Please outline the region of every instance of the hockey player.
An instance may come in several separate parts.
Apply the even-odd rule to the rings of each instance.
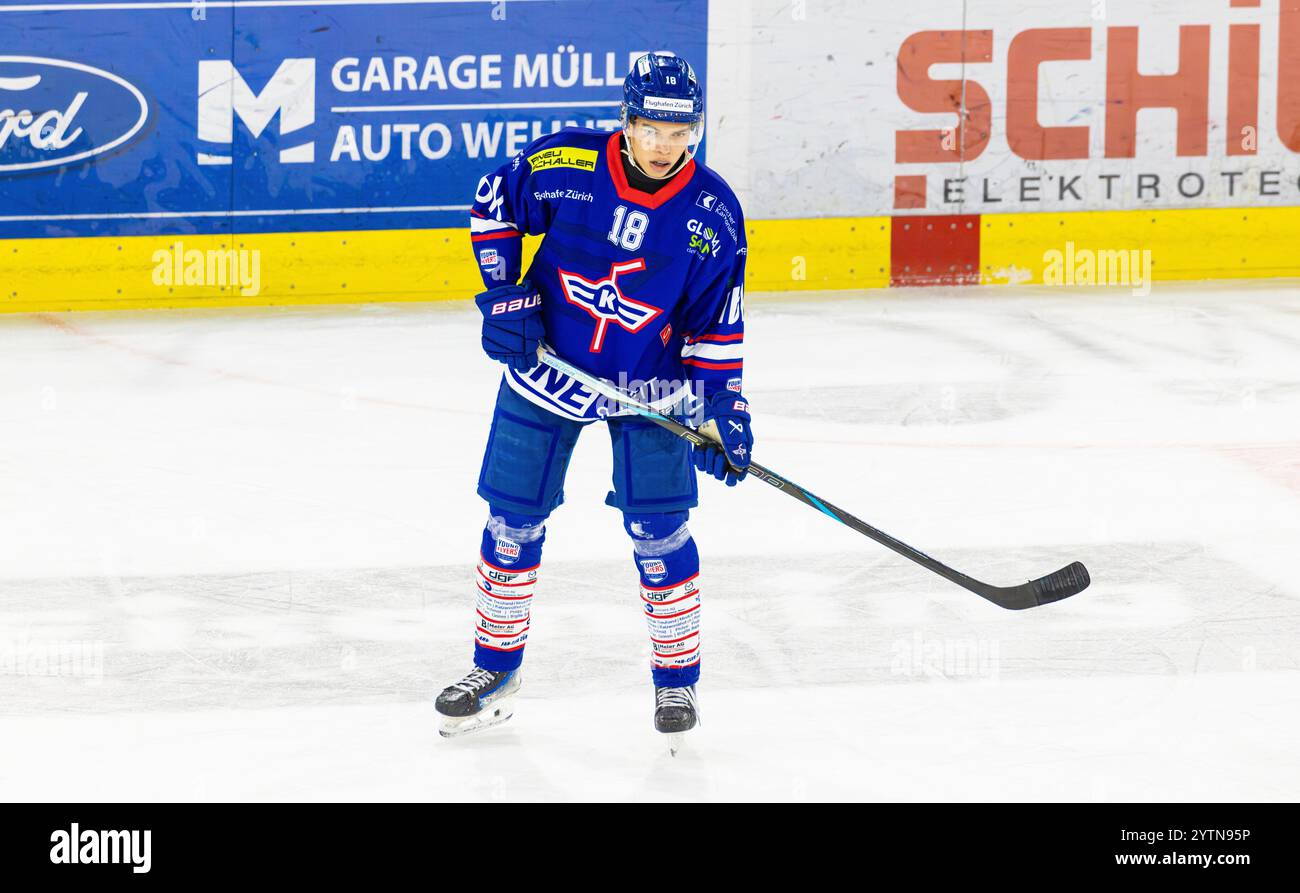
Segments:
[[[742,395],[743,283],[747,251],[741,209],[733,192],[717,174],[692,159],[703,133],[703,91],[689,63],[669,52],[640,56],[625,80],[620,132],[570,128],[542,138],[480,181],[471,213],[472,244],[487,290],[475,297],[483,316],[482,345],[488,356],[505,364],[477,489],[490,506],[477,569],[474,669],[436,698],[446,737],[508,720],[517,690],[548,517],[563,500],[563,480],[581,429],[604,418],[613,448],[613,488],[605,502],[621,511],[640,579],[640,594],[651,640],[656,730],[675,735],[695,727],[698,715],[695,688],[701,671],[699,557],[685,521],[697,501],[696,469],[734,486],[745,474],[753,444],[748,407]],[[700,449],[619,408],[537,360],[542,344],[570,363],[630,390],[657,409],[715,427],[722,449]],[[520,281],[523,234],[544,235],[526,278]]]

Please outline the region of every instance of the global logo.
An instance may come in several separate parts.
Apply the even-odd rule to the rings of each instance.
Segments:
[[[141,131],[149,117],[148,101],[137,87],[111,72],[76,62],[34,56],[0,56],[0,172],[31,170],[68,165],[110,152],[129,141]]]
[[[716,231],[699,220],[693,219],[687,222],[687,228],[691,235],[688,251],[697,252],[703,257],[717,256],[721,246],[721,241]]]

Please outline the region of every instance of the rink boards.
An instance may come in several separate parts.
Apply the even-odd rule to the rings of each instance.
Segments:
[[[986,215],[838,218],[750,221],[747,288],[753,291],[788,291],[972,284],[1108,284],[1131,287],[1142,283],[1051,279],[1053,257],[1081,271],[1091,251],[1101,269],[1115,245],[1149,250],[1150,274],[1154,281],[1286,277],[1300,276],[1300,208],[1222,208],[1177,210]],[[4,241],[5,269],[0,311],[12,312],[449,300],[463,300],[482,289],[465,229],[201,235],[25,239]],[[257,294],[242,294],[235,276],[223,283],[184,285],[183,259],[186,252],[230,251],[257,252],[260,281]],[[183,272],[168,284],[155,284],[160,258],[168,264],[179,255]]]
[[[914,0],[904,18],[852,0],[726,2],[722,0],[543,0],[510,4],[440,0],[264,0],[10,3],[0,0],[0,43],[12,47],[0,56],[0,121],[32,112],[44,126],[0,129],[0,312],[407,301],[463,300],[481,288],[465,224],[475,183],[536,136],[564,125],[616,128],[622,77],[631,59],[650,48],[669,47],[691,59],[706,86],[707,137],[700,158],[725,176],[743,201],[750,244],[747,287],[754,292],[1008,283],[1148,287],[1150,281],[1300,276],[1295,254],[1300,214],[1300,1],[1204,0],[1062,4],[1049,0]]]

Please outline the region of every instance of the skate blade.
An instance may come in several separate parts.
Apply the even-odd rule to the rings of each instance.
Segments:
[[[685,733],[681,732],[671,733],[666,734],[670,756],[675,758],[684,745],[685,741]]]
[[[512,718],[514,710],[513,699],[505,699],[489,705],[477,714],[465,717],[444,717],[438,731],[442,738],[454,738],[484,730],[503,723]]]

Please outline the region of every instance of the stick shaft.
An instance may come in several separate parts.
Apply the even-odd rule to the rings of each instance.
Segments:
[[[1043,579],[1012,587],[994,587],[974,579],[944,564],[936,559],[820,498],[807,489],[758,463],[752,461],[748,467],[749,474],[828,516],[946,579],[1004,608],[1017,609],[1032,607],[1072,595],[1088,585],[1089,578],[1083,565],[1076,563]],[[578,368],[549,352],[539,351],[541,362],[574,378],[593,391],[618,402],[632,411],[700,447],[719,449],[717,442],[624,393],[612,385]],[[1070,570],[1075,572],[1046,595],[1042,591],[1043,581],[1057,581]]]

